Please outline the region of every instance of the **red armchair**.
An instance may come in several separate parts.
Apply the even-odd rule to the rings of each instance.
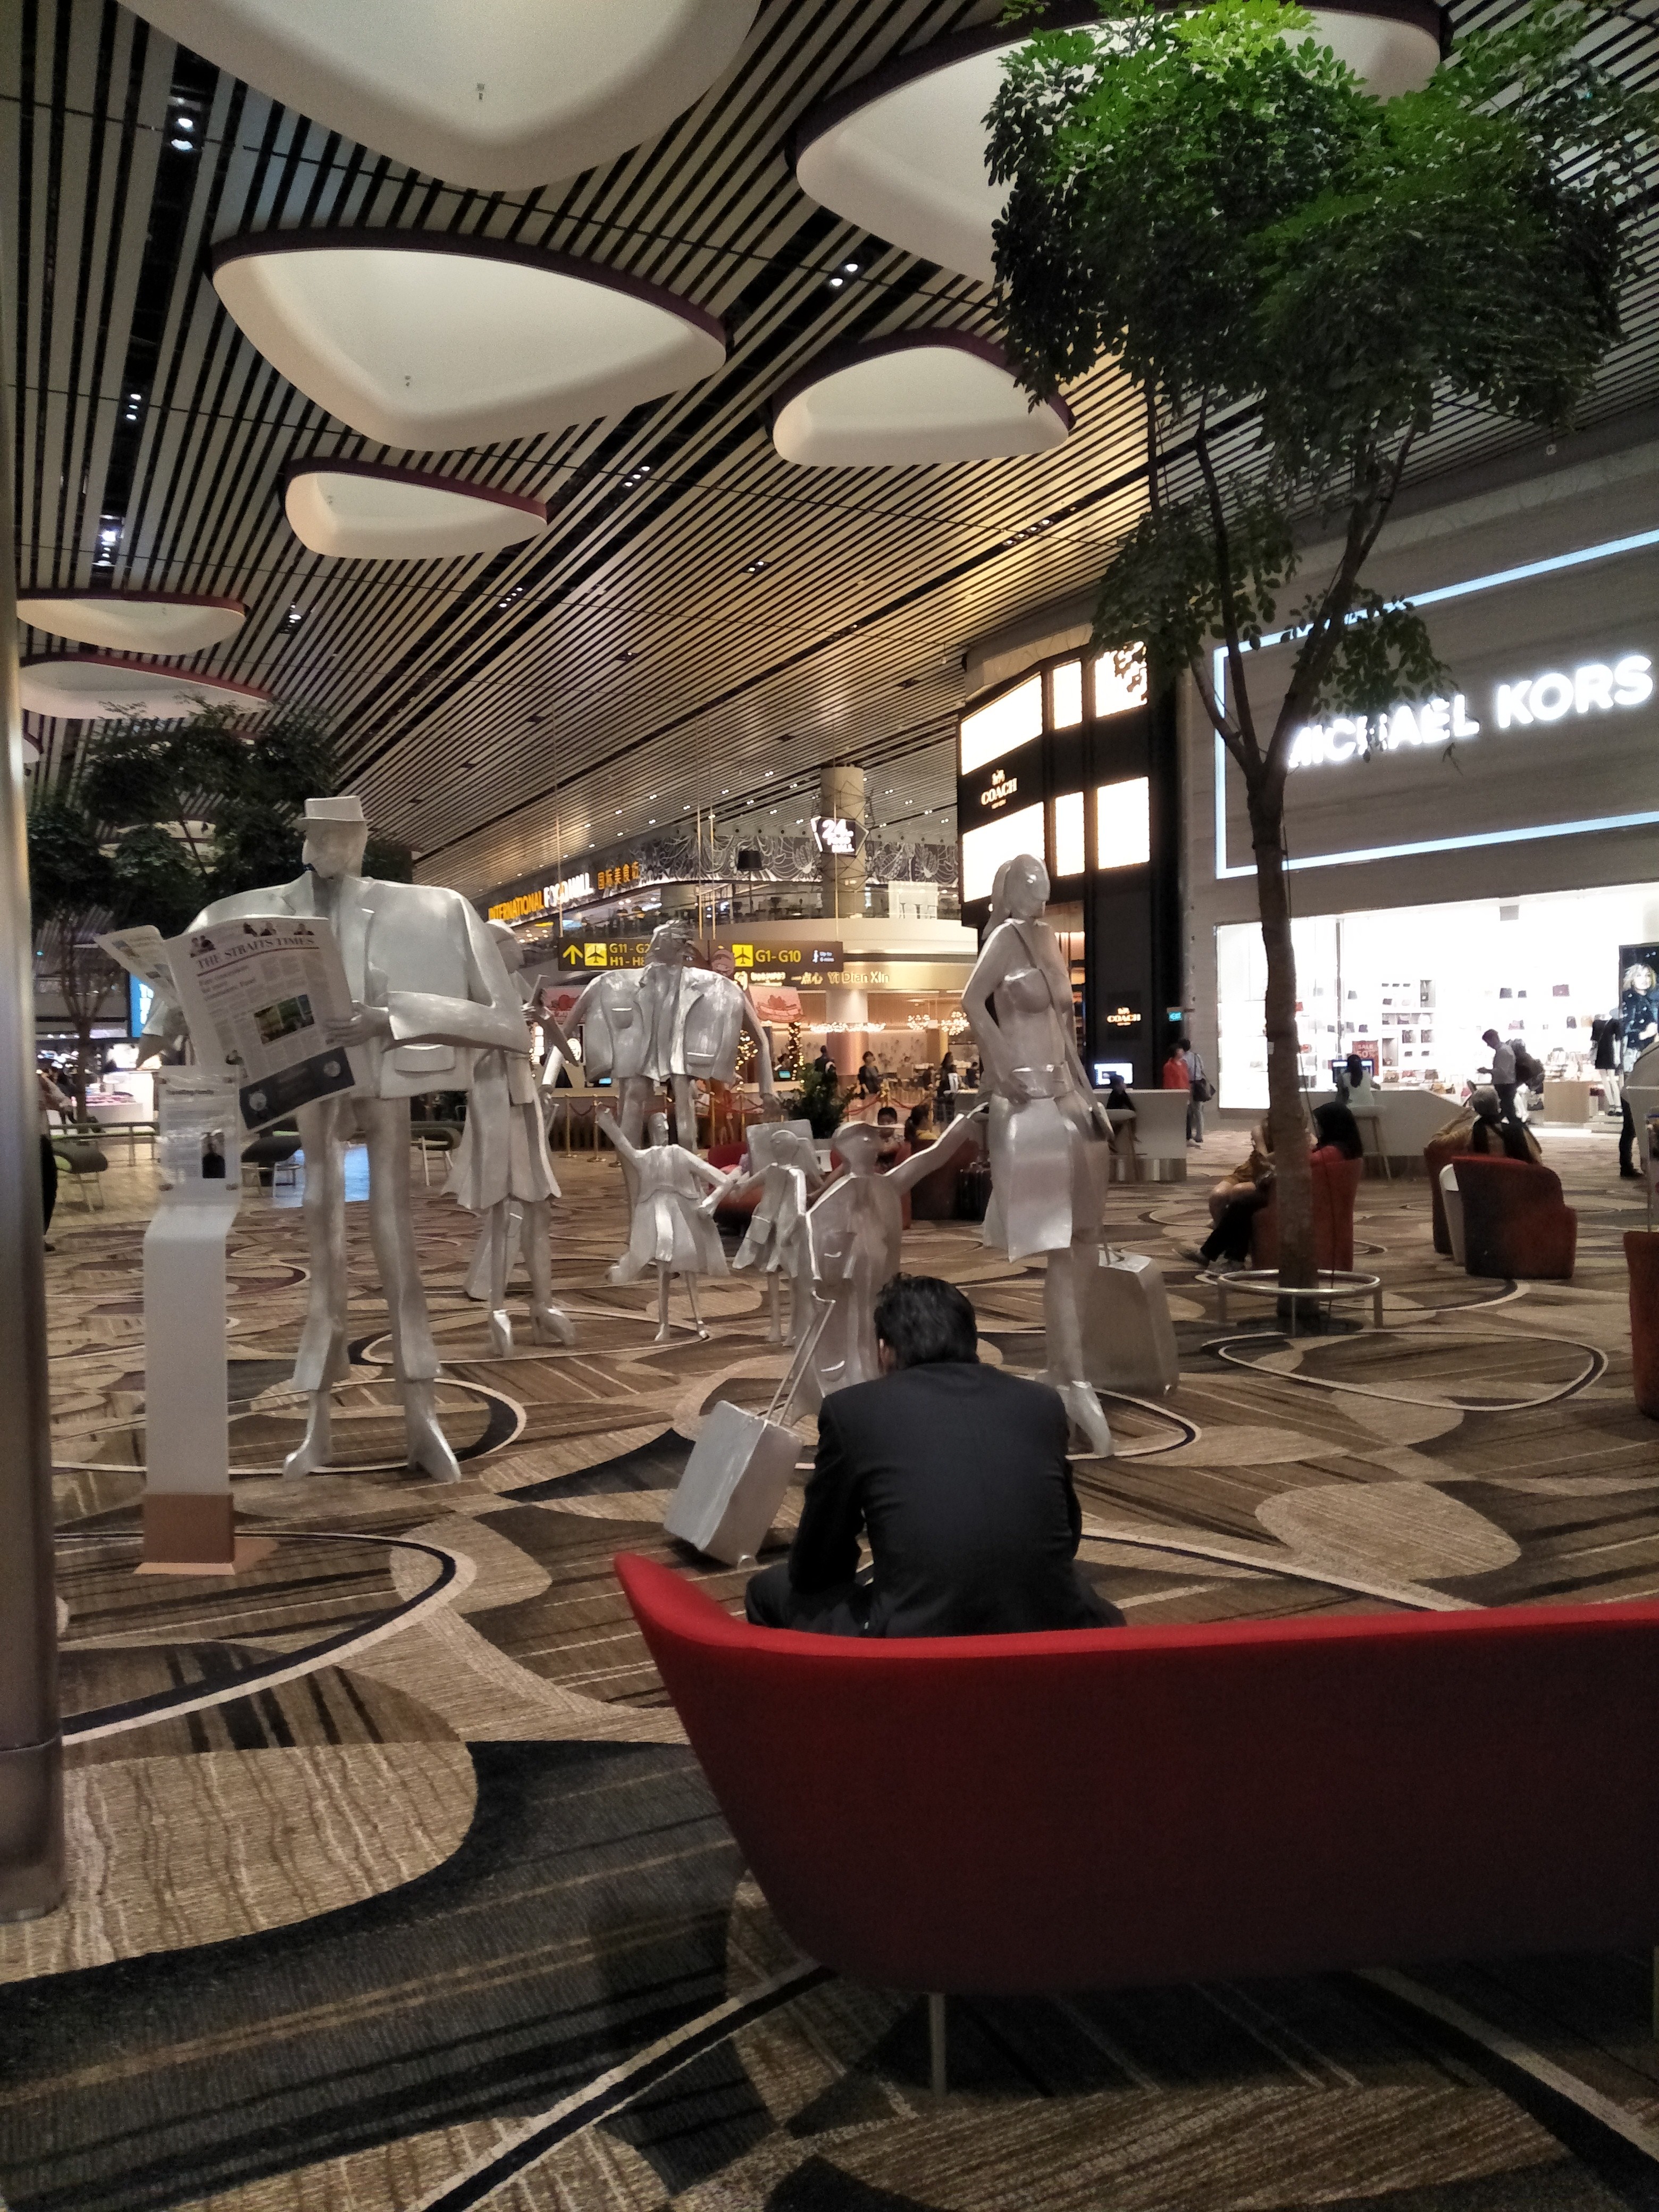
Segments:
[[[1466,1153],[1452,1160],[1455,1182],[1463,1202],[1466,1271],[1469,1275],[1516,1279],[1571,1279],[1576,1249],[1577,1213],[1565,1204],[1559,1176],[1540,1164]]]
[[[1487,1955],[1649,1946],[1659,1934],[1659,1766],[1651,1733],[1659,1700],[1659,1604],[1656,1601],[926,1640],[861,1641],[750,1628],[665,1567],[624,1554],[616,1568],[666,1688],[745,1858],[787,1933],[813,1959],[871,1984],[921,1991],[1042,1993]]]
[[[1364,1173],[1364,1159],[1346,1158],[1334,1146],[1321,1146],[1311,1154],[1316,1265],[1322,1270],[1353,1270],[1353,1213],[1356,1195]],[[1258,1268],[1274,1270],[1279,1263],[1279,1215],[1276,1185],[1265,1205],[1252,1219],[1252,1264]]]
[[[758,1182],[747,1190],[723,1194],[714,1210],[715,1221],[738,1231],[745,1230],[761,1197]],[[726,1173],[741,1164],[747,1146],[745,1142],[709,1145],[705,1154],[709,1164]]]

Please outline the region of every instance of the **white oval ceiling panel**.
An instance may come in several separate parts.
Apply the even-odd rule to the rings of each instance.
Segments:
[[[794,132],[793,155],[797,180],[810,196],[845,219],[905,250],[988,284],[994,282],[992,227],[1006,203],[1006,187],[992,184],[986,165],[988,115],[1000,86],[1004,62],[1031,33],[997,24],[937,40],[875,70],[806,117]],[[1444,13],[1430,0],[1373,0],[1367,6],[1327,5],[1313,9],[1314,32],[1384,98],[1425,82],[1439,58]],[[1101,21],[1094,0],[1046,9],[1043,27],[1079,27]]]
[[[319,460],[291,464],[285,491],[285,512],[295,533],[308,549],[320,554],[355,558],[426,559],[493,551],[538,535],[547,525],[544,501],[456,479],[354,461]]]
[[[492,191],[528,189],[573,176],[644,143],[694,104],[735,58],[758,10],[756,0],[133,0],[137,12],[187,46],[289,107],[364,146],[453,185]]]
[[[189,719],[204,703],[256,712],[271,704],[270,694],[251,685],[196,672],[164,668],[89,653],[34,657],[22,660],[20,669],[21,701],[27,712],[57,719],[88,720],[139,719],[164,720]]]
[[[433,453],[526,436],[613,416],[716,373],[727,356],[724,325],[706,312],[625,272],[501,241],[398,229],[276,232],[222,243],[212,252],[213,281],[221,300],[250,341],[304,395],[361,434],[390,447]]]
[[[1422,88],[1438,64],[1444,49],[1445,17],[1442,9],[1418,0],[1402,0],[1396,8],[1374,3],[1364,8],[1313,7],[1313,32],[1287,34],[1292,44],[1310,34],[1360,76],[1375,97],[1387,100],[1403,92]]]
[[[20,591],[17,600],[19,619],[44,632],[115,651],[167,655],[194,652],[228,640],[240,629],[247,615],[244,603],[233,599],[86,588],[56,591]]]
[[[951,464],[1045,452],[1062,443],[1073,426],[1070,410],[1058,399],[1031,406],[999,347],[967,333],[933,330],[834,350],[788,384],[773,404],[774,445],[783,459],[801,465],[859,467]]]

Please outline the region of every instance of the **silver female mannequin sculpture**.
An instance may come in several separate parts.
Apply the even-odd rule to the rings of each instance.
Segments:
[[[538,1342],[574,1343],[574,1324],[551,1301],[550,1199],[560,1194],[548,1150],[539,1094],[529,1057],[527,1028],[524,1053],[481,1052],[476,1059],[467,1120],[446,1188],[468,1210],[481,1217],[466,1286],[467,1295],[487,1302],[492,1350],[504,1357],[513,1351],[512,1325],[505,1304],[515,1245],[521,1249],[530,1279],[532,1333]],[[525,951],[506,924],[487,925],[509,976],[519,977]]]
[[[633,1191],[629,1244],[625,1253],[609,1272],[609,1280],[619,1284],[633,1281],[650,1266],[656,1269],[659,1289],[659,1326],[656,1342],[670,1340],[669,1292],[671,1277],[677,1274],[684,1279],[697,1336],[708,1336],[697,1307],[696,1281],[701,1273],[724,1278],[728,1272],[717,1227],[706,1207],[709,1201],[707,1189],[723,1192],[731,1179],[694,1153],[670,1141],[666,1116],[659,1112],[649,1116],[649,1145],[634,1146],[608,1109],[599,1115],[599,1125],[632,1173]]]
[[[1046,868],[1038,859],[1024,854],[1006,862],[994,878],[987,937],[962,1001],[981,1057],[981,1091],[990,1094],[989,1146],[993,1194],[984,1228],[984,1243],[1002,1247],[1012,1261],[1046,1253],[1045,1310],[1048,1379],[1059,1390],[1074,1425],[1097,1454],[1113,1450],[1109,1425],[1087,1374],[1083,1340],[1088,1270],[1098,1265],[1107,1166],[1110,1154],[1109,1128],[1087,1082],[1076,1048],[1070,981],[1053,933],[1042,918],[1050,888]]]

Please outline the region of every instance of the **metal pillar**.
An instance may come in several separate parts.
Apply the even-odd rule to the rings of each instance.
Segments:
[[[15,598],[12,410],[8,390],[0,406],[0,1254],[7,1277],[0,1298],[0,1921],[25,1920],[49,1912],[61,1904],[64,1887],[61,1740],[58,1724],[43,1243],[33,1021],[32,934],[29,919]],[[9,332],[0,324],[0,361],[9,361]]]

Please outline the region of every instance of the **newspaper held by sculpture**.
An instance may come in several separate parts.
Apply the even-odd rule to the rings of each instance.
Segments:
[[[126,930],[97,935],[95,944],[151,990],[170,995],[174,986],[166,942],[155,927],[147,925]]]
[[[179,1000],[203,1065],[240,1065],[238,1103],[243,1129],[254,1130],[290,1115],[300,1106],[356,1087],[360,1073],[349,1049],[329,1043],[329,1024],[350,1020],[354,1006],[333,930],[326,921],[275,913],[240,916],[188,931],[166,945]]]

